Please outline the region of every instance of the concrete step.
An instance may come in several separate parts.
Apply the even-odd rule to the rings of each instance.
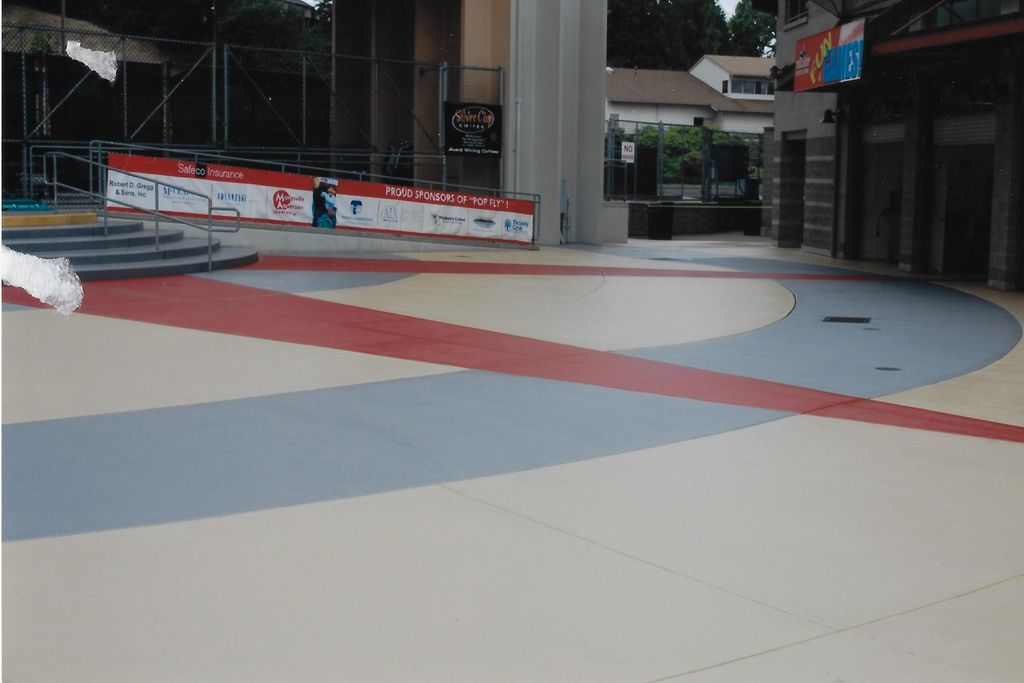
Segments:
[[[37,255],[41,252],[63,252],[105,249],[119,249],[154,244],[156,240],[156,232],[152,229],[143,229],[136,232],[110,236],[96,235],[67,237],[31,238],[27,239],[17,238],[9,239],[5,232],[3,243],[12,249],[24,253]],[[161,228],[159,242],[163,244],[182,240],[184,236],[183,230],[178,229]]]
[[[204,272],[208,272],[208,259],[205,251],[203,254],[133,263],[95,264],[76,266],[75,270],[82,281],[175,275]],[[227,269],[255,263],[259,258],[256,250],[243,247],[223,247],[213,254],[213,270]]]
[[[61,213],[50,211],[5,212],[2,216],[2,228],[11,228],[49,225],[66,225],[96,222],[96,212],[70,212]]]
[[[108,248],[72,251],[57,250],[36,252],[35,256],[48,259],[59,258],[67,258],[75,268],[79,266],[101,264],[113,264],[127,262],[142,262],[196,255],[207,255],[208,243],[206,238],[186,238],[163,245],[158,249],[151,244],[125,248]],[[220,247],[220,241],[215,239],[211,244],[215,253]]]
[[[55,225],[49,224],[21,227],[10,227],[4,223],[4,238],[17,239],[65,238],[85,236],[104,236],[104,227],[102,222],[92,221],[84,224]],[[112,221],[107,225],[107,235],[118,235],[143,231],[143,223],[139,221]]]

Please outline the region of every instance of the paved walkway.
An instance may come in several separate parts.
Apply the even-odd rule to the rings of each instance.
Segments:
[[[632,241],[628,245],[513,251],[462,250],[364,258],[265,258],[252,267],[206,275],[87,284],[84,308],[69,319],[38,308],[20,291],[4,288],[3,330],[3,636],[5,681],[871,681],[1020,681],[1024,632],[1024,295],[902,278],[748,240]]]

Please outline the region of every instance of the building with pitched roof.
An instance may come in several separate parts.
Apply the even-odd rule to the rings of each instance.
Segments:
[[[609,69],[607,75],[606,119],[616,115],[620,120],[659,122],[674,125],[712,125],[728,132],[760,133],[773,123],[773,103],[771,98],[731,98],[721,93],[691,73],[680,71],[635,69]]]
[[[688,72],[732,99],[774,100],[774,84],[772,76],[772,69],[775,65],[775,59],[744,56],[720,55],[704,55]]]

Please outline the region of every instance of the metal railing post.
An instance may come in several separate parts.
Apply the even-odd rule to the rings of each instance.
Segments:
[[[212,213],[213,209],[212,202],[212,198],[208,198],[208,221],[207,225],[208,243],[208,255],[207,272],[212,272],[212,235],[213,231],[212,220]]]
[[[53,156],[53,204],[55,210],[59,210],[58,191],[59,184],[58,177],[58,170],[57,157]],[[45,157],[44,159],[44,166],[45,164]]]
[[[223,67],[224,71],[223,76],[223,136],[222,142],[224,150],[228,148],[229,142],[230,118],[230,95],[229,72],[228,58],[229,54],[229,46],[225,43],[223,50]]]
[[[109,207],[107,206],[107,202],[104,201],[103,206],[103,222],[104,236],[109,236]],[[104,191],[104,196],[106,196],[106,188],[109,187],[107,174],[108,172],[106,166],[101,166],[99,174],[103,181]]]
[[[160,185],[159,181],[154,181],[154,197],[155,205],[154,203],[155,217],[155,250],[159,250],[160,246],[160,224],[159,201],[159,189]]]
[[[122,62],[121,66],[123,89],[123,138],[128,140],[128,93],[127,60],[126,38],[122,35],[121,40]]]
[[[498,103],[501,110],[502,117],[505,117],[504,96],[504,72],[503,67],[499,66],[497,70],[498,84]],[[498,159],[498,173],[499,171],[498,188],[499,192],[504,192],[504,185],[505,165],[503,159]],[[503,137],[507,128],[503,123]],[[504,140],[498,142],[504,149]]]
[[[446,124],[444,111],[445,105],[448,95],[448,71],[449,69],[447,61],[442,61],[439,67],[439,102],[438,106],[439,114],[438,118],[439,128],[439,150],[441,154],[441,176],[442,188],[447,188],[447,165],[446,142]]]
[[[302,61],[301,106],[302,125],[301,132],[301,142],[303,148],[307,145],[307,78],[307,63],[305,53],[301,55]]]
[[[210,144],[215,147],[217,144],[217,58],[216,43],[212,43],[210,48],[211,62],[211,137]]]
[[[660,201],[663,197],[663,184],[662,180],[663,164],[662,158],[664,143],[664,125],[662,121],[658,121],[657,149],[656,170],[656,195]]]
[[[27,71],[25,45],[25,30],[20,29],[21,53],[22,118],[22,132],[23,148],[22,152],[23,170],[22,185],[23,193],[34,198],[34,180],[29,155],[30,151],[28,127],[27,84]]]

